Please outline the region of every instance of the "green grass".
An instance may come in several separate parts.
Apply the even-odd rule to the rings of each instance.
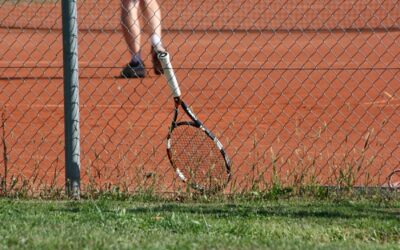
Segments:
[[[400,249],[400,201],[385,202],[369,201],[322,201],[300,199],[265,201],[226,201],[208,202],[192,201],[184,203],[168,201],[150,201],[146,202],[133,199],[122,201],[107,199],[88,200],[76,202],[68,201],[49,201],[0,199],[0,249],[80,249],[84,248],[95,249],[307,249],[311,248],[324,249]]]

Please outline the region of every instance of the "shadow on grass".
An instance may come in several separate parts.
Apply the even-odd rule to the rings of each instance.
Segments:
[[[133,208],[127,208],[125,212],[135,214],[169,213],[188,214],[198,214],[214,216],[220,218],[239,217],[243,218],[256,217],[274,217],[297,218],[355,219],[361,219],[366,218],[384,220],[400,220],[400,210],[395,207],[372,207],[367,205],[337,204],[333,203],[311,204],[277,204],[269,205],[221,204],[193,204],[168,203],[159,205],[144,205]],[[110,209],[110,204],[106,205],[102,204],[90,203],[93,205],[83,204],[75,206],[65,207],[57,210],[65,212],[76,213],[83,212],[92,206],[94,206],[99,209],[104,213],[115,213],[115,209]]]
[[[233,205],[233,204],[218,206],[193,204],[195,205],[193,206],[174,204],[166,204],[154,207],[140,207],[127,209],[127,212],[132,213],[182,213],[201,214],[214,215],[220,217],[252,217],[256,216],[269,217],[273,216],[278,217],[301,218],[307,217],[324,218],[356,219],[367,218],[365,217],[372,218],[390,220],[400,220],[400,212],[392,211],[388,209],[381,209],[339,205],[341,206],[314,206],[294,205],[290,206],[286,205],[282,206],[273,206],[261,207],[241,205]]]

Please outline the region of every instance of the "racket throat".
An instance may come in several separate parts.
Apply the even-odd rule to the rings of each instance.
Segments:
[[[180,97],[174,97],[175,108],[178,109],[178,108],[181,104],[182,102]]]

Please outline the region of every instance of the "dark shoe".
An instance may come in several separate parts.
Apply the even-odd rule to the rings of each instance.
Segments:
[[[152,47],[151,51],[152,61],[154,72],[156,75],[160,75],[164,73],[162,66],[157,56],[158,53],[154,47]]]
[[[144,78],[146,74],[146,72],[145,67],[143,63],[140,63],[136,65],[132,65],[130,62],[129,64],[127,64],[121,72],[121,77],[128,78]]]

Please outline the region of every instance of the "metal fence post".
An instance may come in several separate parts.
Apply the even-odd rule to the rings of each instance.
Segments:
[[[76,0],[62,0],[63,48],[64,76],[64,109],[65,131],[65,160],[66,166],[65,170],[66,186],[66,190],[69,196],[76,198],[80,198],[80,141],[79,118],[79,91],[78,68],[78,38],[77,15],[77,9]]]

